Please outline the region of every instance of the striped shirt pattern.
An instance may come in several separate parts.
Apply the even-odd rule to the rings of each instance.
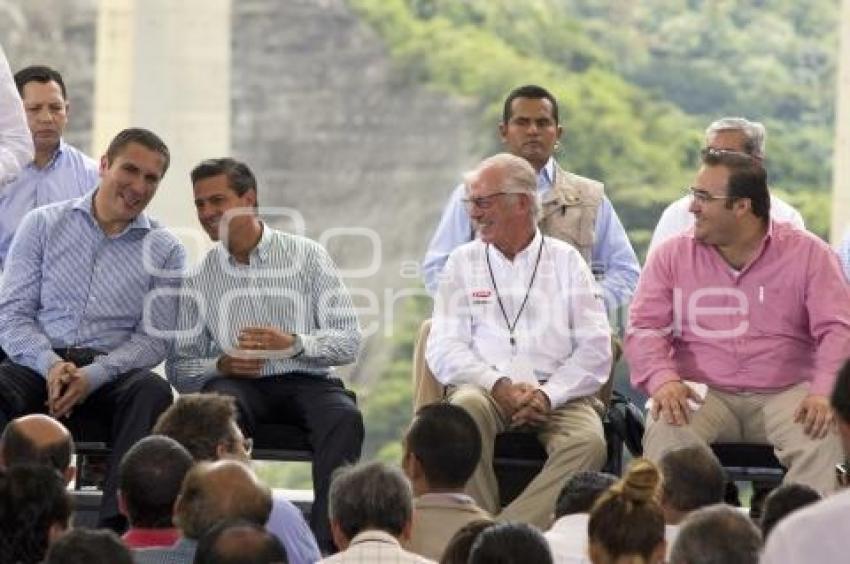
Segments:
[[[122,233],[109,237],[97,224],[92,211],[94,190],[80,198],[39,208],[29,213],[22,222],[12,246],[0,287],[0,345],[12,360],[45,376],[51,365],[61,359],[52,348],[85,347],[109,352],[85,369],[92,391],[121,374],[140,368],[150,368],[160,363],[166,355],[176,316],[179,279],[185,264],[185,251],[175,236],[144,214],[137,216]]]
[[[83,197],[99,183],[98,163],[64,141],[60,141],[59,147],[50,162],[43,168],[38,168],[32,161],[21,169],[16,176],[0,189],[0,234],[0,269],[4,262],[19,224],[28,212],[38,207],[75,198]]]
[[[210,250],[194,273],[185,280],[181,295],[176,338],[166,369],[170,382],[182,393],[198,391],[208,379],[218,375],[215,366],[220,354],[232,354],[238,347],[238,335],[243,328],[251,326],[269,326],[300,336],[304,350],[298,357],[268,359],[261,373],[263,377],[297,371],[327,376],[332,366],[347,364],[356,360],[362,337],[350,295],[338,275],[334,264],[326,250],[314,241],[274,230],[264,224],[262,238],[250,255],[248,265],[238,264],[221,243]]]

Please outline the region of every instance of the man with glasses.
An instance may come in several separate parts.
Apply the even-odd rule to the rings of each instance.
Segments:
[[[785,481],[806,484],[825,494],[835,489],[834,465],[842,459],[841,444],[832,428],[833,416],[828,399],[837,371],[850,349],[850,295],[835,254],[815,235],[770,218],[771,205],[765,171],[759,161],[738,152],[708,150],[691,191],[690,211],[695,217],[694,229],[665,241],[649,257],[630,310],[630,325],[624,345],[633,384],[651,396],[652,405],[644,442],[646,456],[657,462],[666,451],[691,445],[725,441],[773,444],[777,458],[788,470]]]
[[[153,435],[163,435],[176,441],[190,453],[195,462],[226,460],[234,460],[249,463],[253,440],[245,438],[236,422],[236,405],[232,397],[214,393],[204,394],[186,394],[181,396],[158,419],[152,431]],[[265,528],[279,538],[286,548],[290,564],[312,564],[321,558],[316,542],[298,508],[285,498],[281,491],[272,491],[272,510]]]
[[[333,373],[333,367],[355,362],[362,339],[352,300],[325,248],[313,241],[275,230],[259,219],[256,180],[248,165],[227,157],[202,161],[191,173],[196,210],[202,227],[213,241],[221,241],[204,258],[196,272],[185,280],[178,318],[178,335],[167,368],[169,379],[180,392],[213,391],[235,397],[241,428],[252,437],[259,423],[285,423],[305,428],[313,451],[313,482],[316,495],[310,522],[321,549],[334,550],[327,514],[327,497],[332,471],[359,458],[364,433],[362,418],[352,394]]]
[[[608,310],[613,310],[628,303],[637,283],[640,267],[624,229],[600,182],[563,170],[553,158],[563,131],[559,122],[558,105],[553,95],[540,86],[526,85],[514,89],[505,100],[499,132],[503,145],[508,152],[526,159],[535,169],[536,190],[542,199],[542,210],[539,220],[540,229],[545,234],[568,242],[578,250],[600,283]],[[455,248],[473,239],[476,233],[462,202],[466,190],[462,183],[453,192],[427,250],[422,266],[426,289],[433,295],[437,290],[440,276],[449,255]]]
[[[711,149],[738,152],[748,155],[760,162],[764,161],[766,132],[763,124],[738,117],[724,117],[710,124],[706,130],[704,152]],[[688,229],[694,225],[694,216],[689,212],[690,200],[688,194],[671,204],[664,210],[654,231],[649,247],[650,252],[665,240]],[[799,212],[781,199],[771,194],[770,214],[773,219],[788,222],[801,229],[805,228],[803,219]]]
[[[449,400],[470,413],[481,435],[481,457],[466,489],[480,506],[500,520],[526,521],[544,530],[551,524],[556,497],[569,477],[580,470],[599,470],[606,460],[606,446],[594,395],[607,380],[611,364],[610,332],[603,301],[588,266],[574,246],[541,234],[536,221],[540,211],[534,168],[524,159],[504,152],[486,160],[466,176],[464,204],[480,237],[456,249],[450,256],[436,296],[432,329],[427,345],[427,361],[436,378],[450,389]],[[543,442],[549,457],[543,469],[519,496],[502,510],[492,462],[496,434],[514,427],[528,428]]]

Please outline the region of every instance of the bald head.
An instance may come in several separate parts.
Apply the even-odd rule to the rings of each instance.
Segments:
[[[267,521],[272,508],[271,490],[259,481],[250,468],[243,463],[233,460],[222,460],[215,462],[201,462],[190,470],[185,479],[176,503],[176,521],[184,536],[193,539],[199,539],[217,523],[226,520],[242,519],[263,526]]]
[[[194,560],[210,564],[279,564],[288,562],[287,554],[280,540],[262,526],[252,523],[244,521],[226,522],[217,525],[200,540]]]
[[[73,450],[73,441],[69,432],[60,422],[53,418],[42,414],[32,414],[13,420],[6,426],[0,439],[0,464],[6,467],[28,464],[41,464],[51,466],[60,472],[64,474],[68,471]]]

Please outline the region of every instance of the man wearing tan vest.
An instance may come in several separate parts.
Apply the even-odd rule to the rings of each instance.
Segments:
[[[635,289],[640,270],[637,259],[621,222],[604,192],[603,183],[563,170],[552,157],[564,132],[559,120],[557,100],[546,89],[535,85],[526,85],[514,89],[505,100],[499,132],[505,150],[528,161],[536,171],[537,191],[542,200],[542,213],[538,225],[544,234],[566,241],[578,250],[600,283],[607,308],[613,310],[627,303]],[[461,183],[452,193],[427,250],[422,266],[425,285],[430,294],[434,295],[439,284],[439,276],[451,251],[474,238],[475,232],[462,202],[466,194]]]

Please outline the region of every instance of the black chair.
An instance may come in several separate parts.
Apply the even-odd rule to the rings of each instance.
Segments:
[[[503,507],[511,503],[528,485],[542,469],[547,459],[547,453],[535,434],[530,432],[509,430],[497,435],[494,445],[494,453],[493,466],[499,487],[500,502]],[[603,417],[603,426],[607,450],[607,461],[602,471],[619,476],[622,470],[623,458],[623,441],[610,425],[607,417]]]
[[[308,431],[301,427],[289,424],[259,424],[253,436],[254,445],[252,455],[253,459],[262,460],[312,462],[313,457],[313,450],[309,442]]]
[[[717,442],[710,445],[726,472],[729,481],[752,481],[762,483],[771,483],[776,485],[781,482],[787,470],[776,457],[772,446],[767,444]]]

